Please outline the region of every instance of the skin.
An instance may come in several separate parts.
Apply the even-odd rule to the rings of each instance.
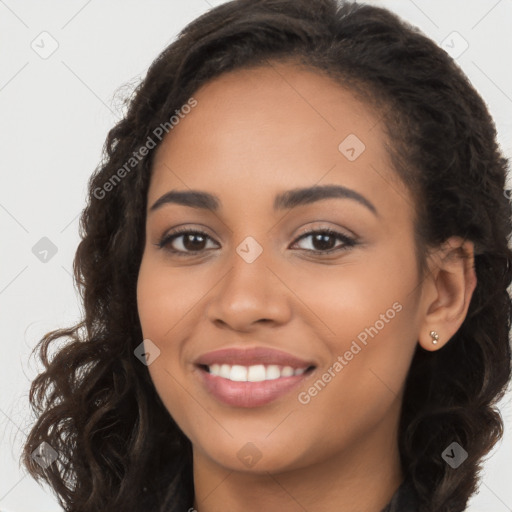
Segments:
[[[339,512],[380,511],[389,501],[404,477],[399,460],[397,431],[405,378],[418,342],[425,350],[440,350],[462,324],[476,283],[471,244],[455,237],[429,257],[430,272],[421,280],[414,253],[412,196],[395,174],[384,148],[384,136],[378,115],[326,76],[288,64],[275,64],[227,73],[205,84],[193,95],[199,104],[172,129],[157,150],[149,189],[145,247],[137,285],[139,315],[145,339],[150,339],[162,352],[147,368],[163,403],[193,445],[195,508],[200,512],[238,510]],[[317,368],[299,387],[270,404],[249,409],[223,405],[204,389],[193,361],[202,354],[222,347],[273,347],[314,362]],[[332,198],[274,213],[274,196],[289,189],[326,184],[342,185],[358,192],[375,206],[377,215],[353,199]],[[307,391],[348,350],[361,332],[376,323],[395,302],[403,307],[362,348],[307,404],[299,403],[298,394]],[[217,212],[169,203],[150,213],[149,207],[167,191],[199,189],[217,195],[221,206]],[[202,244],[185,246],[183,235],[171,243],[176,250],[199,247],[202,252],[180,257],[156,246],[163,236],[178,225],[203,230],[211,237]],[[311,236],[298,240],[304,232],[327,227],[358,240],[358,245],[327,255],[317,254],[322,247]],[[365,150],[352,162],[337,147],[351,133],[365,143]],[[248,235],[254,238],[264,251],[250,264],[235,251]],[[236,455],[250,441],[262,457],[250,468]],[[439,332],[439,343],[433,346],[430,330]],[[333,237],[328,247],[343,247],[343,242]],[[456,247],[462,247],[468,258],[461,258]]]

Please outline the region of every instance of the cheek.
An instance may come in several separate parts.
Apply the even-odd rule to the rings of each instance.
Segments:
[[[300,279],[294,279],[294,291],[316,316],[316,320],[312,320],[325,335],[332,352],[337,353],[348,349],[351,341],[358,338],[362,343],[376,336],[380,338],[390,338],[391,346],[400,339],[406,337],[405,328],[415,322],[415,309],[418,304],[418,278],[416,264],[412,251],[397,250],[396,246],[390,244],[377,252],[366,251],[360,258],[355,258],[337,266],[318,266],[314,271],[301,273]],[[394,334],[392,332],[402,332],[402,336]],[[414,328],[408,330],[414,332]]]
[[[198,306],[207,291],[206,287],[200,284],[203,280],[191,278],[191,273],[183,270],[169,268],[149,257],[143,257],[137,283],[137,303],[139,316],[144,337],[159,340],[163,342],[175,336],[187,314],[193,313],[194,307]]]
[[[188,433],[194,430],[191,422],[195,418],[201,418],[201,410],[197,410],[195,415],[185,414],[193,405],[184,385],[183,367],[180,362],[181,344],[174,341],[185,335],[180,332],[187,313],[202,295],[196,286],[184,286],[178,282],[180,278],[156,263],[145,255],[142,260],[137,283],[137,298],[138,312],[144,339],[149,339],[157,345],[160,350],[160,354],[147,368],[155,388],[166,409],[183,431]]]
[[[412,246],[409,251],[395,243],[376,254],[368,254],[368,258],[341,266],[336,271],[331,267],[301,280],[301,286],[295,288],[296,293],[304,299],[310,309],[318,314],[322,322],[315,322],[325,334],[323,340],[329,356],[319,376],[322,381],[314,388],[305,388],[302,403],[316,401],[315,407],[337,410],[340,415],[349,410],[360,410],[360,414],[380,415],[400,393],[416,346],[417,336],[417,313],[419,294],[417,267]],[[361,403],[369,406],[366,411],[362,411]]]

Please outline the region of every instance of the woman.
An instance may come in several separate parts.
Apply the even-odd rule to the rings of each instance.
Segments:
[[[26,442],[23,461],[32,475],[51,484],[65,510],[254,511],[463,511],[477,486],[481,460],[502,436],[503,424],[495,405],[510,379],[511,253],[506,241],[511,233],[510,204],[504,190],[508,162],[497,145],[495,127],[483,101],[453,60],[435,43],[385,9],[330,0],[239,0],[220,5],[191,23],[155,61],[131,100],[126,117],[107,135],[105,160],[90,180],[89,201],[81,220],[83,236],[75,257],[75,278],[83,296],[85,316],[80,325],[48,333],[38,345],[46,369],[33,383],[29,399],[40,415]],[[72,340],[48,361],[48,345],[65,335]],[[59,454],[42,464],[31,455],[44,443],[45,454]]]

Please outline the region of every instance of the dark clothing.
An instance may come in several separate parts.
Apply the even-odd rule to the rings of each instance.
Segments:
[[[416,492],[409,478],[406,478],[402,483],[393,496],[391,500],[380,512],[417,512],[419,505],[419,500]]]

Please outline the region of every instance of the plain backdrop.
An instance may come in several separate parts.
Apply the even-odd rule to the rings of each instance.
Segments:
[[[1,175],[0,198],[0,308],[2,357],[0,363],[0,512],[57,512],[61,510],[50,489],[35,482],[19,465],[19,454],[31,421],[27,398],[30,382],[42,367],[39,361],[29,357],[31,349],[47,331],[75,323],[80,317],[80,306],[71,277],[73,256],[79,241],[78,218],[84,205],[87,180],[100,161],[102,146],[108,131],[122,115],[121,99],[144,76],[148,66],[186,24],[210,8],[223,2],[211,0],[113,0],[109,1],[89,0],[34,1],[0,0],[0,163]],[[512,73],[510,63],[512,44],[512,0],[389,0],[365,2],[387,7],[418,27],[452,54],[486,102],[496,122],[500,144],[508,157],[512,157]],[[510,391],[499,407],[506,421],[505,439],[493,450],[484,466],[484,475],[479,494],[471,500],[468,512],[503,512],[512,511],[512,418]],[[46,237],[54,248],[46,262],[37,257],[37,244],[49,244]]]

